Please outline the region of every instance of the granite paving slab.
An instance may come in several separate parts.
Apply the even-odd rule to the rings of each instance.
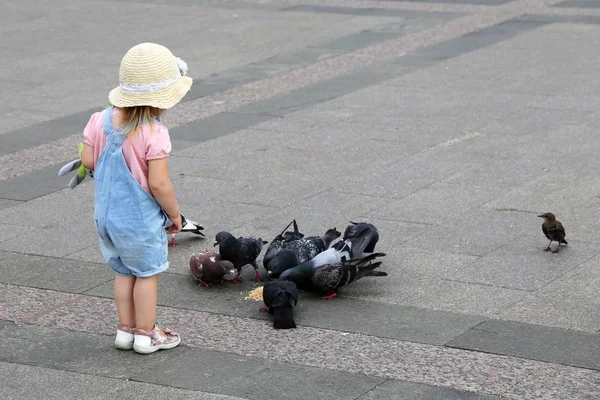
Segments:
[[[184,353],[167,365],[149,369],[137,375],[135,379],[145,381],[168,384],[173,386],[240,396],[253,399],[276,398],[280,396],[291,399],[319,399],[333,396],[340,399],[354,399],[384,381],[384,379],[317,368],[313,368],[244,357],[225,353],[199,350],[194,349]],[[236,365],[235,369],[230,368],[232,364]],[[200,375],[197,371],[204,371]]]
[[[567,273],[558,279],[509,308],[500,314],[499,318],[529,323],[594,333],[600,331],[599,302],[596,289],[600,280],[600,261],[598,257],[594,258]]]
[[[357,399],[358,400],[401,400],[405,399],[420,400],[432,400],[436,399],[453,400],[489,400],[496,399],[496,397],[479,395],[471,392],[460,391],[442,387],[426,385],[392,379],[388,379],[383,383]]]
[[[568,365],[590,369],[600,370],[600,360],[598,356],[600,352],[600,335],[580,332],[576,333],[561,329],[544,327],[536,325],[490,319],[475,327],[446,344],[447,346],[477,351],[489,352],[495,354],[514,355],[518,354],[520,357],[549,362],[556,364]]]
[[[483,256],[473,263],[466,265],[454,274],[454,279],[467,282],[480,283],[509,288],[525,290],[538,290],[573,269],[584,263],[597,255],[599,250],[596,245],[580,242],[573,242],[567,246],[562,246],[558,254],[543,251],[548,242],[544,237],[537,238],[526,236],[516,236],[513,241]]]
[[[269,322],[187,310],[159,307],[159,321],[167,326],[176,327],[183,334],[185,345],[211,351],[234,353],[248,357],[266,358],[278,362],[291,362],[303,365],[387,378],[400,379],[493,395],[504,394],[527,377],[535,377],[528,385],[532,386],[539,385],[544,370],[550,371],[557,370],[564,375],[565,390],[576,392],[582,386],[575,383],[582,372],[579,368],[549,364],[542,362],[401,341],[347,332],[305,327],[286,332],[274,332]],[[28,319],[37,324],[64,329],[71,329],[98,334],[106,334],[106,345],[110,344],[114,333],[115,320],[112,300],[80,296],[77,301],[47,310],[44,314]],[[31,298],[26,287],[22,289],[12,301]],[[597,386],[597,382],[587,381],[584,390],[590,390]],[[112,313],[112,321],[102,318]],[[548,391],[556,390],[549,386]]]
[[[593,8],[600,7],[598,3],[593,0],[567,0],[554,5],[554,7],[565,7],[586,8]]]
[[[3,304],[0,308],[0,319],[20,323],[24,323],[41,315],[45,312],[78,300],[79,298],[72,294],[68,293],[37,289],[17,286],[0,283],[0,304]]]
[[[2,272],[0,279],[3,283],[41,288],[74,293],[79,293],[90,289],[106,282],[113,277],[112,271],[104,265],[45,257],[0,251],[0,268]]]
[[[541,220],[536,214],[526,213],[508,209],[493,210],[485,207],[473,209],[469,212],[456,218],[447,218],[444,224],[452,226],[452,231],[448,232],[442,224],[430,228],[420,236],[409,240],[407,246],[436,252],[437,251],[466,254],[477,256],[481,256],[494,251],[515,240],[516,235],[534,236],[542,239]],[[442,275],[452,280],[452,276]]]
[[[12,363],[0,362],[0,370],[4,376],[12,377],[3,386],[3,395],[5,399],[18,400],[35,396],[50,399],[71,399],[75,400],[83,398],[95,400],[126,396],[150,398],[150,399],[169,398],[192,400],[246,400],[241,398],[176,388],[140,382],[128,381],[87,374]]]

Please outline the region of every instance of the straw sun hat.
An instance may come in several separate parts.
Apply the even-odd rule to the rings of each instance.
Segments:
[[[122,59],[119,74],[119,85],[109,93],[109,102],[118,107],[150,106],[162,109],[169,109],[178,103],[190,89],[193,80],[186,76],[187,66],[184,61],[174,56],[166,47],[152,43],[142,43],[131,48]]]

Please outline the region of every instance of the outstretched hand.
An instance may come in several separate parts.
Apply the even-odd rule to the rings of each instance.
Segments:
[[[180,214],[179,214],[175,217],[173,217],[169,216],[170,221],[171,219],[172,225],[168,227],[169,233],[177,233],[181,231],[182,229],[182,218]]]

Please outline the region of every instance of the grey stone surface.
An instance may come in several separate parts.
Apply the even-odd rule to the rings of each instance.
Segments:
[[[600,261],[599,257],[594,258],[565,274],[538,291],[500,313],[499,318],[529,323],[594,333],[600,331],[600,320],[597,316],[600,302],[597,295],[597,288],[600,281]]]
[[[36,256],[2,251],[0,259],[0,266],[2,273],[0,280],[4,283],[42,288],[77,293],[82,292],[104,283],[111,279],[114,274],[107,266],[100,264],[94,264],[87,262],[79,262],[54,258]]]
[[[357,399],[358,400],[401,400],[405,399],[418,400],[434,400],[438,399],[451,400],[491,400],[497,397],[481,395],[469,392],[460,391],[448,388],[421,384],[392,379],[390,379],[375,388]]]
[[[12,206],[20,204],[23,201],[16,200],[0,199],[0,210],[6,208],[12,207]]]
[[[21,325],[9,324],[3,328],[2,332],[7,335],[7,339],[0,346],[0,361],[16,363],[110,377],[131,379],[134,375],[154,366],[160,366],[188,350],[184,346],[169,352],[160,352],[145,358],[144,362],[140,363],[140,356],[134,352],[117,350],[114,346],[114,337],[83,332],[30,325]]]
[[[600,370],[600,361],[598,357],[600,350],[600,336],[588,333],[576,333],[571,331],[515,322],[501,321],[492,319],[484,322],[446,344],[451,347],[508,355],[560,364]]]
[[[173,398],[177,399],[218,400],[244,400],[240,398],[175,388],[159,385],[108,378],[82,373],[69,372],[60,370],[29,366],[16,363],[0,362],[0,370],[4,376],[11,376],[3,382],[3,397],[8,400],[16,400],[42,397],[48,399],[102,399],[120,397],[136,397],[141,396],[150,399]]]
[[[598,249],[596,245],[580,242],[573,242],[566,247],[562,246],[558,254],[543,251],[548,243],[543,236],[536,238],[528,236],[515,236],[511,242],[489,253],[473,263],[465,266],[455,274],[455,279],[467,282],[472,282],[523,290],[538,290],[567,272],[579,266],[598,254]]]
[[[155,368],[151,368],[135,376],[136,380],[167,384],[177,387],[193,389],[245,397],[251,399],[278,398],[285,392],[285,397],[291,399],[320,399],[326,397],[333,397],[341,399],[354,399],[386,379],[316,368],[280,363],[219,352],[205,351],[193,349],[175,358],[172,363]],[[235,369],[230,367],[236,365]]]

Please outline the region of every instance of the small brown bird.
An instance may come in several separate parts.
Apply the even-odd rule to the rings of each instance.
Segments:
[[[566,234],[563,225],[556,219],[554,214],[548,212],[537,216],[545,219],[542,225],[542,230],[545,235],[550,241],[549,246],[543,251],[551,251],[551,245],[553,241],[557,241],[558,245],[556,249],[553,253],[558,253],[559,248],[561,243],[567,245],[568,243],[565,239]]]

